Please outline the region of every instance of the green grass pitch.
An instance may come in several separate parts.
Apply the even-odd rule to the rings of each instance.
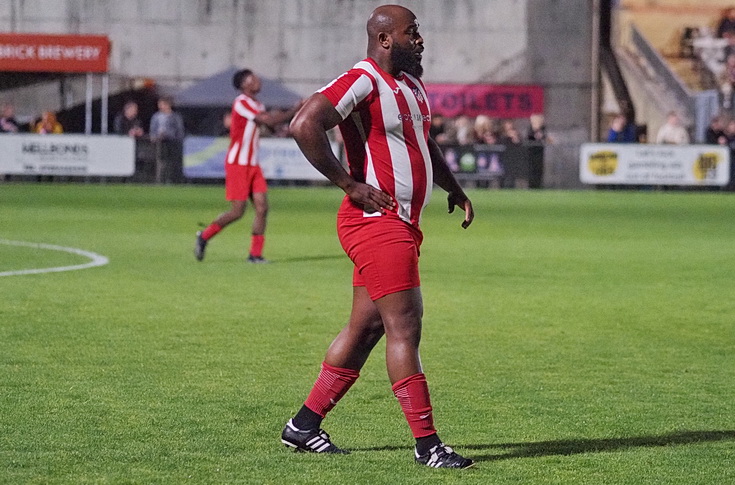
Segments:
[[[434,403],[436,424],[444,440],[478,463],[465,471],[423,469],[412,462],[412,440],[384,371],[384,347],[378,346],[356,385],[323,424],[338,445],[353,450],[347,457],[294,454],[280,444],[280,429],[306,398],[328,344],[348,318],[352,265],[343,254],[335,235],[335,215],[342,193],[332,188],[273,188],[270,193],[271,208],[265,253],[272,265],[246,265],[251,213],[210,242],[205,262],[197,263],[192,254],[195,230],[226,208],[222,188],[209,186],[55,185],[8,183],[0,184],[0,239],[57,245],[90,251],[109,258],[109,265],[75,271],[0,277],[0,484],[152,483],[381,484],[735,484],[735,196],[719,192],[470,191],[478,217],[468,230],[460,229],[461,215],[447,215],[443,193],[437,189],[425,215],[421,264],[425,311],[422,356]],[[82,264],[88,259],[76,254],[0,244],[0,272]]]

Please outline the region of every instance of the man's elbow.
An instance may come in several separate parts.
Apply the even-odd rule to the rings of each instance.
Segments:
[[[297,113],[291,121],[289,125],[289,130],[292,135],[296,140],[303,139],[306,135],[310,128],[309,121],[308,117],[304,116],[302,110]]]

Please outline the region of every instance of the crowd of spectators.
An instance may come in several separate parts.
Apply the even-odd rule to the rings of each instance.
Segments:
[[[530,143],[546,143],[551,141],[542,114],[532,114],[528,120],[508,119],[496,119],[486,115],[447,117],[434,113],[431,120],[430,135],[441,145],[469,145],[473,144],[496,145],[518,145]],[[126,101],[120,110],[112,119],[112,128],[111,133],[156,141],[182,141],[186,133],[183,116],[174,107],[171,98],[164,96],[157,101],[158,110],[153,115],[147,125],[141,117],[139,104],[132,99]],[[21,132],[47,134],[56,134],[65,132],[54,111],[44,111],[39,118],[24,124],[18,122],[15,115],[15,108],[12,103],[6,102],[0,108],[0,133],[16,133]],[[224,113],[219,121],[220,126],[216,130],[217,136],[229,136],[230,111]],[[261,135],[265,136],[288,136],[288,125],[284,125]]]
[[[720,145],[728,147],[732,153],[735,153],[735,119],[727,117],[723,115],[717,115],[712,118],[705,133],[705,143],[715,145]]]
[[[543,115],[539,114],[531,115],[524,130],[517,126],[518,121],[514,119],[508,119],[498,120],[485,115],[479,115],[474,118],[462,115],[454,118],[446,118],[439,114],[433,114],[431,119],[430,136],[441,145],[469,145],[473,144],[496,145],[520,145],[524,143],[546,143],[551,141],[546,128]]]
[[[647,133],[644,126],[638,126],[624,114],[615,114],[611,119],[605,141],[609,143],[644,143],[648,142]],[[659,129],[651,142],[657,144],[662,144],[685,145],[691,142],[690,136],[687,129],[683,124],[680,116],[676,111],[672,111],[667,114],[666,121]]]
[[[33,120],[28,123],[22,123],[17,120],[15,113],[15,106],[9,102],[4,102],[0,111],[1,115],[0,120],[0,133],[16,133],[27,132],[39,134],[59,134],[64,132],[63,126],[58,122],[55,111],[44,111],[39,118]]]
[[[704,25],[685,29],[685,35],[692,38],[691,43],[695,40],[702,42],[699,49],[692,49],[692,52],[697,52],[707,70],[711,75],[720,93],[721,109],[730,112],[735,106],[733,97],[735,84],[735,6],[724,9],[717,20],[711,25]]]

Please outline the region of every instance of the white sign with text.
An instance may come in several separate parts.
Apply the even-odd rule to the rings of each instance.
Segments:
[[[56,134],[52,135],[20,134],[1,134],[0,139],[0,173],[15,175],[91,176],[114,176],[127,177],[133,175],[135,168],[135,142],[131,137],[100,135],[76,135]]]
[[[580,179],[583,183],[592,184],[666,185],[699,186],[726,186],[730,176],[730,154],[728,148],[718,145],[661,145],[606,143],[593,144],[582,144],[580,151]]]

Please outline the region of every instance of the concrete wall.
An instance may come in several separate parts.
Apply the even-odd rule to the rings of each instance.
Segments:
[[[0,3],[0,31],[105,34],[112,39],[111,72],[137,77],[150,77],[165,83],[178,85],[209,75],[233,65],[251,67],[266,76],[278,78],[308,93],[364,57],[366,40],[365,23],[373,8],[385,2],[369,0],[6,0]],[[526,0],[407,0],[400,3],[412,8],[420,19],[422,31],[427,40],[425,63],[427,74],[435,81],[471,82],[490,77],[501,83],[517,77],[523,63],[518,61],[526,51]]]
[[[106,34],[112,39],[111,72],[116,75],[154,79],[165,88],[174,90],[233,65],[250,67],[267,77],[277,78],[302,95],[307,95],[364,57],[366,45],[365,23],[370,11],[386,1],[366,0],[4,0],[0,5],[0,31],[21,32]],[[592,0],[391,0],[412,9],[418,17],[426,47],[424,62],[426,82],[472,82],[541,84],[545,87],[547,123],[554,137],[561,143],[576,143],[590,139],[592,87]],[[577,163],[573,161],[547,160],[548,163]]]

